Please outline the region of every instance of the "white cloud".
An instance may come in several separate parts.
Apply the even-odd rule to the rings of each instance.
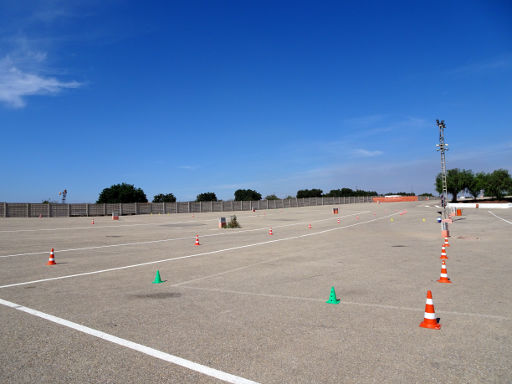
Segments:
[[[468,75],[499,70],[510,68],[512,65],[512,54],[504,54],[504,55],[490,59],[480,61],[472,62],[454,69],[449,72],[453,74]]]
[[[186,165],[180,165],[182,166],[177,166],[178,169],[191,170],[195,170],[199,168],[198,166]]]
[[[45,77],[35,73],[31,73],[19,69],[14,61],[8,55],[0,60],[0,101],[14,108],[23,108],[26,104],[24,97],[32,95],[52,94],[56,94],[64,89],[71,88],[79,88],[82,84],[76,81],[64,82],[52,77]],[[34,62],[41,62],[46,58],[46,54],[42,53],[37,53],[33,55]]]
[[[372,151],[364,149],[357,149],[352,152],[355,156],[362,157],[373,157],[378,156],[383,154],[383,152],[378,150]]]

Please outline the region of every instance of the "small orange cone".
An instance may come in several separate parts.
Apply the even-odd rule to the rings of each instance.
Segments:
[[[95,224],[94,217],[91,222],[92,226],[93,225]]]
[[[195,245],[198,246],[200,245],[198,235],[196,235]]]
[[[273,235],[273,232],[271,227],[269,230],[269,234],[268,232],[269,235]]]
[[[450,247],[450,245],[448,241],[448,237],[444,237],[444,247]]]
[[[425,328],[435,329],[439,330],[441,328],[441,324],[438,323],[436,315],[432,298],[432,294],[430,290],[428,290],[427,294],[424,318],[423,322],[421,322],[419,326]]]
[[[359,220],[359,216],[356,216],[356,220]]]
[[[310,225],[309,223],[308,228],[311,229],[312,227],[311,223]]]
[[[448,259],[445,248],[444,244],[442,247],[440,259],[444,260]]]
[[[54,254],[54,249],[52,248],[50,253],[49,260],[47,263],[47,265],[56,265]]]
[[[440,278],[437,282],[442,283],[452,283],[448,277],[447,272],[446,264],[444,260],[443,259],[442,264]]]
[[[337,221],[338,224],[340,224],[340,218],[338,218]]]

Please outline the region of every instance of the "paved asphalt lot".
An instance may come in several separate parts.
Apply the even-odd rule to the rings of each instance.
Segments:
[[[495,216],[485,209],[467,209],[450,226],[447,270],[453,284],[438,284],[441,266],[440,255],[442,240],[435,207],[427,202],[340,205],[340,215],[332,215],[333,206],[298,208],[236,213],[242,229],[217,229],[218,213],[130,216],[112,222],[109,217],[88,218],[0,219],[0,383],[250,383],[512,383],[512,210],[492,210]],[[419,328],[424,314],[426,291],[431,289],[441,331]],[[341,301],[339,305],[326,304],[332,285]],[[53,246],[57,265],[45,265]],[[152,285],[157,268],[165,282]],[[193,245],[197,233],[201,246]],[[274,236],[267,235],[271,226]]]

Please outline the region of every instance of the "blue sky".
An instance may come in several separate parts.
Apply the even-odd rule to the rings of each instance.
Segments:
[[[298,189],[322,188],[325,192],[344,187],[375,190],[379,192],[434,192],[434,179],[440,168],[440,157],[434,146],[438,142],[437,118],[446,120],[447,166],[483,171],[512,167],[512,3],[508,1],[164,1],[5,1],[0,2],[0,99],[1,167],[0,202],[39,202],[47,198],[58,200],[58,192],[68,188],[68,202],[94,202],[103,188],[123,181],[142,188],[150,201],[155,194],[173,192],[180,201],[194,199],[198,193],[214,191],[220,199],[232,199],[237,188],[252,188],[263,194],[294,195]]]

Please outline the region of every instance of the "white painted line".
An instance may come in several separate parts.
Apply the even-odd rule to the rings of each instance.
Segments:
[[[222,289],[187,286],[177,284],[182,288],[196,290],[243,295],[256,296],[289,300],[291,299],[296,300],[320,302],[325,302],[325,299],[301,297],[272,294],[258,293],[239,291]],[[396,310],[404,310],[418,312],[424,312],[424,307],[422,308],[420,303],[419,308],[406,307],[372,303],[365,303],[353,302],[341,300],[340,304],[351,305]],[[498,320],[510,320],[510,318],[504,316],[483,314],[479,313],[471,313],[451,311],[435,311],[439,314],[451,314],[465,316],[469,316],[493,319]]]
[[[124,224],[116,225],[113,222],[112,225],[99,225],[97,224],[84,227],[66,227],[46,228],[30,229],[8,230],[0,230],[0,233],[9,233],[26,232],[49,231],[66,230],[70,230],[87,229],[85,230],[105,228],[114,229],[123,227],[146,226],[165,226],[171,224],[177,224],[198,223],[212,221],[216,221],[219,219],[204,219],[200,220],[194,220],[178,222],[151,223],[146,223]],[[245,218],[250,218],[268,216],[272,216],[272,214],[264,215],[253,215],[245,214],[241,216]],[[88,218],[92,219],[106,216],[89,216]]]
[[[65,249],[56,249],[56,252],[60,253],[65,252],[89,250],[128,246],[134,246],[152,244],[173,241],[191,239],[188,235],[187,237],[171,238],[158,240],[139,242],[124,243],[107,245],[86,247]],[[214,234],[209,234],[201,235],[201,237],[223,236],[258,231],[267,230],[266,226],[261,228],[234,231],[232,232],[225,232]],[[34,252],[14,254],[0,256],[0,258],[7,258],[32,255],[40,255],[47,254],[49,251],[37,251],[39,252]],[[304,225],[308,222],[300,222],[296,223],[277,226],[273,228],[281,228],[300,225]],[[362,211],[360,212],[340,217],[348,217],[369,212],[371,211]],[[315,223],[334,219],[332,218],[311,221],[308,223]]]
[[[512,222],[505,219],[497,215],[490,211],[487,212],[494,216],[508,223],[508,224],[512,224]]]
[[[100,225],[96,224],[85,227],[65,227],[49,228],[31,229],[9,230],[1,230],[0,233],[6,233],[29,232],[46,231],[69,230],[80,230],[84,229],[88,230],[93,229],[99,229],[104,228],[115,229],[123,227],[148,226],[165,226],[171,224],[176,224],[199,223],[205,221],[215,221],[218,219],[210,219],[206,220],[195,220],[179,222],[152,223],[144,223],[126,224],[114,225],[116,224],[108,225]]]
[[[0,299],[0,304],[29,314],[72,329],[110,342],[136,351],[186,368],[202,374],[216,378],[225,382],[236,384],[259,384],[253,381],[237,376],[194,362],[133,342],[86,326],[33,309],[19,305],[15,303]]]
[[[389,215],[363,222],[359,222],[341,227],[337,227],[317,232],[311,232],[306,234],[256,243],[206,252],[183,256],[147,262],[95,271],[62,276],[31,281],[26,282],[9,284],[0,286],[0,289],[30,284],[64,279],[90,275],[126,269],[172,261],[180,260],[197,257],[221,253],[229,251],[265,245],[279,242],[292,240],[310,236],[314,236],[330,232],[377,221],[392,216],[400,214],[398,212]]]

